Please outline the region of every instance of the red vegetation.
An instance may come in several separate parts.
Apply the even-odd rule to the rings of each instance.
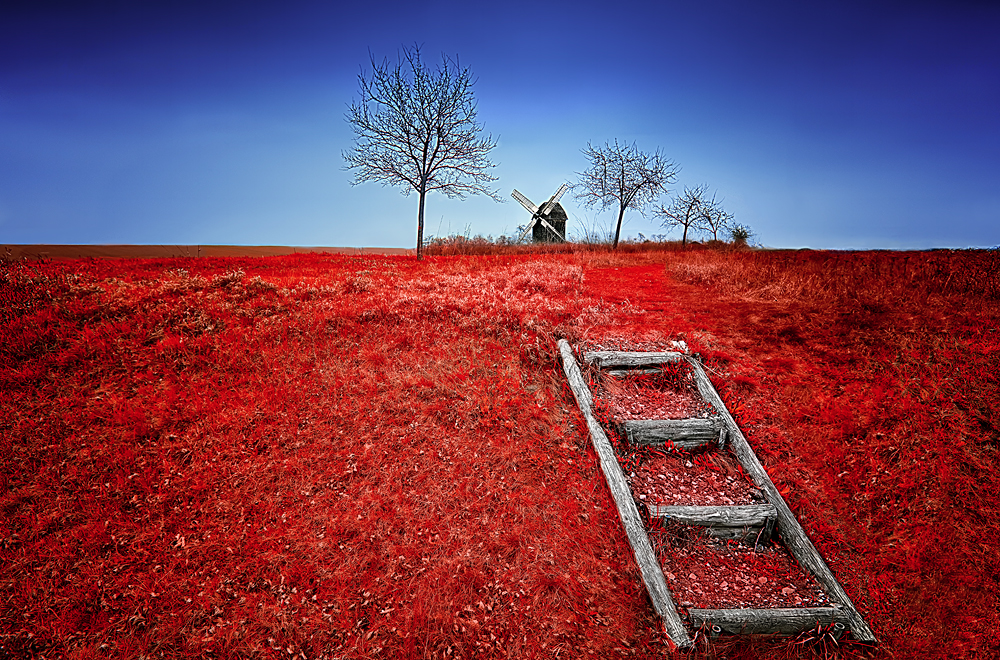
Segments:
[[[747,505],[765,502],[763,496],[743,473],[736,458],[728,451],[712,450],[693,455],[682,452],[668,453],[651,449],[628,476],[636,500],[656,505],[691,505],[704,506],[727,505]]]
[[[767,608],[830,607],[830,601],[816,582],[804,573],[792,556],[782,547],[775,544],[756,550],[752,546],[734,542],[710,542],[692,536],[682,542],[661,547],[659,552],[669,586],[680,607],[715,608]]]
[[[681,419],[699,417],[707,417],[713,410],[699,395],[692,382],[685,382],[683,386],[666,386],[662,383],[663,375],[645,375],[631,376],[621,381],[614,378],[602,379],[600,397],[607,406],[609,414],[617,421],[641,419]],[[671,365],[664,365],[665,370]]]
[[[669,339],[683,339],[707,362],[708,372],[774,481],[882,643],[882,653],[898,657],[990,657],[1000,650],[997,585],[1000,580],[1000,523],[993,513],[998,466],[1000,381],[996,368],[1000,344],[1000,256],[997,252],[864,253],[692,251],[686,254],[640,255],[618,260],[593,258],[586,273],[589,291],[623,314],[588,328],[589,336],[615,336],[663,349]],[[738,642],[725,651],[733,657],[777,657],[775,651]]]
[[[681,338],[698,354],[777,485],[881,641],[885,657],[990,657],[1000,648],[997,522],[999,295],[997,253],[774,253],[693,251],[436,257],[425,260],[304,256],[257,259],[197,259],[0,264],[0,657],[649,657],[666,653],[611,499],[556,359],[554,338],[662,350]],[[699,646],[697,654],[735,658],[808,656],[811,642],[718,639]]]

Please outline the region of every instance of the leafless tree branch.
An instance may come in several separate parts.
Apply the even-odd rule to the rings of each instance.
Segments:
[[[693,229],[697,230],[704,227],[708,189],[707,185],[702,184],[692,187],[685,186],[683,193],[672,200],[669,206],[665,207],[661,205],[654,209],[654,215],[663,219],[661,226],[668,227],[678,227],[683,228],[682,245],[686,245],[688,232]]]
[[[700,228],[707,234],[711,233],[713,241],[719,241],[719,233],[730,228],[734,219],[733,214],[725,210],[722,205],[722,200],[718,200],[714,194],[711,199],[706,201],[703,207],[701,217]]]
[[[601,210],[617,205],[619,210],[613,245],[614,249],[618,245],[623,217],[626,210],[631,209],[644,214],[646,208],[662,195],[668,192],[666,186],[675,181],[679,168],[677,164],[665,158],[658,149],[652,153],[641,152],[634,144],[621,144],[616,140],[612,143],[606,143],[601,147],[594,147],[590,142],[583,152],[590,161],[590,167],[579,175],[580,181],[573,187],[580,191],[574,197],[583,201],[586,207],[599,206]]]
[[[355,143],[352,149],[343,153],[347,169],[354,171],[352,186],[369,181],[403,188],[404,196],[415,190],[419,197],[417,241],[417,256],[422,259],[425,196],[429,191],[439,191],[451,198],[464,199],[467,195],[484,194],[499,202],[503,201],[498,190],[488,187],[497,178],[488,172],[496,165],[489,158],[489,152],[498,144],[492,135],[482,136],[483,127],[477,123],[477,108],[472,89],[475,82],[469,69],[461,67],[458,61],[443,55],[441,64],[432,71],[422,62],[418,46],[405,48],[395,64],[371,58],[372,75],[359,74],[360,99],[351,103],[345,118],[355,131]]]

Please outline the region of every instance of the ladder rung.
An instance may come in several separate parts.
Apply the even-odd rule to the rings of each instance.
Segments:
[[[689,418],[670,420],[628,420],[623,423],[626,436],[632,444],[648,446],[659,446],[671,441],[676,448],[691,449],[702,447],[718,440],[722,422],[717,418]]]
[[[595,351],[593,352],[585,352],[583,356],[586,363],[604,369],[627,368],[635,368],[660,364],[667,362],[679,362],[682,358],[682,354],[677,352],[631,352],[609,351]]]
[[[736,609],[708,609],[692,608],[688,610],[691,625],[696,628],[711,628],[716,625],[724,632],[730,634],[795,634],[820,625],[840,624],[846,626],[850,622],[839,607],[817,607],[813,608]]]
[[[768,540],[772,534],[777,516],[775,508],[771,504],[712,506],[669,506],[647,504],[646,508],[651,517],[681,524],[708,528],[707,533],[713,537],[723,539],[748,539],[753,537],[755,542]]]

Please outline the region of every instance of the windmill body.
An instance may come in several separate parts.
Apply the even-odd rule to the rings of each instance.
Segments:
[[[568,184],[564,184],[540,207],[535,205],[525,196],[515,189],[512,193],[513,197],[532,214],[531,220],[527,225],[518,240],[522,241],[531,230],[534,242],[564,242],[566,238],[566,224],[568,216],[558,200],[569,188]]]

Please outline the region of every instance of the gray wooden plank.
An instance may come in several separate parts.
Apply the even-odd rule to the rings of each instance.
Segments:
[[[671,442],[675,448],[689,450],[700,448],[718,441],[722,421],[718,418],[687,418],[689,419],[641,420],[627,420],[623,422],[625,434],[631,444],[647,446],[660,446]]]
[[[833,607],[816,607],[812,608],[731,609],[712,609],[690,608],[688,612],[692,626],[696,628],[709,628],[719,626],[723,632],[730,634],[796,634],[819,625],[825,626],[836,623],[849,626],[849,619],[841,608]]]
[[[595,351],[591,352],[585,352],[583,357],[585,362],[600,369],[611,369],[634,368],[671,362],[677,362],[681,360],[683,355],[677,352],[634,352],[612,351]]]
[[[771,504],[714,506],[674,506],[654,505],[646,503],[649,516],[684,525],[704,527],[710,536],[723,539],[752,539],[756,542],[769,540],[776,520],[776,510]]]

